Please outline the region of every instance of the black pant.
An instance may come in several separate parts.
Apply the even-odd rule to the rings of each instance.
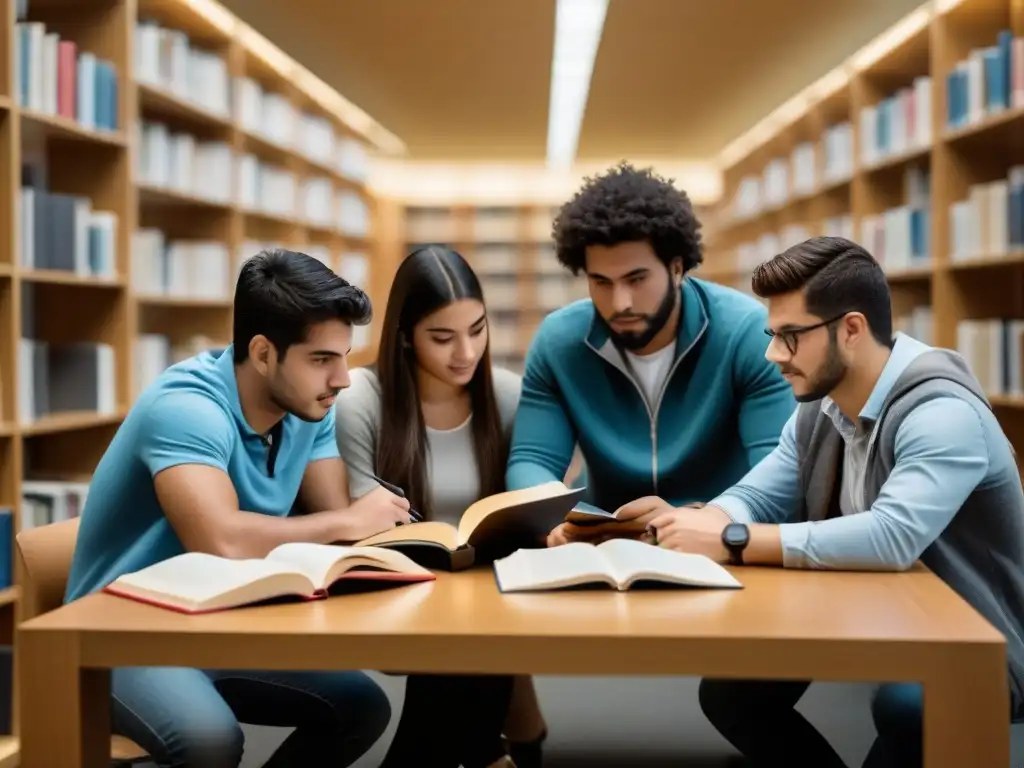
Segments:
[[[428,768],[485,768],[507,754],[501,735],[513,692],[513,677],[486,675],[409,675],[407,682],[405,699],[397,732],[381,768],[408,768],[412,766]]]
[[[846,768],[845,764],[824,738],[794,707],[811,683],[798,681],[738,680],[705,680],[701,681],[699,695],[701,709],[715,728],[743,755],[757,765],[785,765],[794,768]],[[919,768],[922,764],[922,701],[921,686],[910,683],[889,683],[879,687],[872,700],[871,709],[877,737],[861,768]]]

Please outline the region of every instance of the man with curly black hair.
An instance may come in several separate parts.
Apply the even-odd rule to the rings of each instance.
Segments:
[[[774,365],[766,360],[766,310],[756,300],[736,290],[686,275],[702,262],[701,225],[686,194],[652,171],[623,163],[589,180],[558,214],[553,229],[559,262],[575,274],[586,273],[591,297],[553,312],[542,323],[529,349],[507,472],[510,490],[564,478],[577,443],[586,463],[587,502],[609,512],[643,497],[657,497],[674,507],[710,500],[735,483],[776,446],[783,426],[796,408],[793,393]],[[648,521],[642,517],[591,527],[562,524],[548,536],[551,546],[575,539],[642,533]]]

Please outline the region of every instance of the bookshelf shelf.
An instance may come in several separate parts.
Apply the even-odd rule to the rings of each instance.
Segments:
[[[98,277],[73,274],[57,270],[41,269],[28,270],[19,269],[15,272],[23,283],[31,283],[57,285],[67,285],[91,288],[124,288],[124,280],[117,277]]]
[[[19,112],[24,132],[35,131],[49,138],[78,142],[96,143],[119,147],[123,147],[127,144],[125,136],[120,132],[103,132],[87,128],[70,119],[21,108]]]
[[[39,418],[20,426],[19,433],[25,437],[31,437],[44,436],[58,433],[82,430],[118,424],[125,417],[123,411],[107,414],[88,411],[79,412],[63,412]]]
[[[963,0],[958,3],[925,3],[848,61],[786,105],[723,152],[724,191],[722,221],[701,271],[707,277],[748,291],[751,266],[809,235],[839,234],[861,242],[881,261],[889,278],[898,328],[931,344],[957,349],[965,356],[988,393],[1005,431],[1021,456],[1024,441],[1024,5],[1018,0]],[[819,182],[809,203],[795,181],[822,177],[826,168],[837,165],[850,170],[851,183],[827,195]],[[847,134],[838,147],[827,128]],[[811,141],[813,153],[800,145]]]
[[[0,211],[0,307],[0,523],[16,531],[78,513],[93,469],[140,391],[169,364],[203,349],[225,345],[231,334],[231,295],[240,262],[265,246],[303,249],[336,269],[353,253],[367,260],[360,278],[376,304],[383,304],[391,272],[379,264],[375,204],[364,182],[369,154],[394,151],[400,142],[213,0],[78,0],[66,2],[0,0],[8,20],[0,31],[8,55],[0,57]],[[11,643],[19,588],[0,579],[0,643]],[[17,738],[0,735],[0,768],[17,763]],[[376,322],[352,355],[354,365],[365,359],[378,327]],[[291,197],[292,206],[268,207],[266,203]],[[246,177],[239,170],[246,161],[257,172]]]
[[[143,115],[154,119],[177,120],[191,126],[197,131],[208,130],[227,132],[231,130],[232,124],[229,118],[217,114],[157,86],[139,82],[138,89],[139,106]]]

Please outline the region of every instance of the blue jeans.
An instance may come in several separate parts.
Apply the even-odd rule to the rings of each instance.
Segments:
[[[351,765],[375,743],[387,727],[391,716],[390,703],[381,689],[363,672],[206,671],[173,667],[131,667],[111,670],[112,732],[127,737],[145,749],[159,768],[237,768],[242,758],[244,739],[239,723],[295,728],[264,768],[311,765],[333,768]]]
[[[741,753],[756,764],[790,766],[797,768],[847,768],[842,760],[824,738],[794,707],[811,683],[795,681],[705,679],[700,682],[699,697],[702,711],[715,728]],[[913,683],[890,683],[879,686],[872,699],[871,710],[877,736],[861,768],[920,768],[923,763],[923,699],[921,686]]]

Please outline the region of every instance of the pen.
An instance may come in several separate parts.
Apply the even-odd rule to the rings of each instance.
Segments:
[[[379,478],[372,474],[374,480],[388,491],[401,498],[406,498],[405,492],[400,488]],[[410,507],[409,512],[413,521],[422,521],[422,517],[414,509]]]

